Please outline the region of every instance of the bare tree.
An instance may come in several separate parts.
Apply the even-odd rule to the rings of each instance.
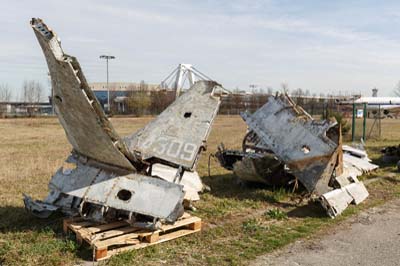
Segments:
[[[32,116],[38,110],[37,106],[33,105],[38,103],[43,99],[43,95],[44,91],[43,92],[43,87],[38,81],[30,80],[25,80],[22,87],[22,101],[26,103],[32,104],[27,106],[27,112],[29,116]]]
[[[142,80],[139,86],[133,86],[133,85],[128,87],[128,94],[127,103],[129,111],[134,114],[138,116],[140,116],[148,113],[151,106],[151,103],[150,92],[148,89],[148,85]]]
[[[0,87],[0,117],[5,117],[5,116],[7,112],[7,106],[6,102],[9,102],[11,99],[11,91],[7,84],[1,84]]]
[[[25,80],[22,87],[23,93],[22,97],[24,102],[31,103],[38,103],[43,99],[43,95],[44,91],[43,92],[43,87],[40,83],[40,82],[32,80]]]
[[[400,80],[395,87],[394,90],[395,95],[400,97]]]
[[[281,82],[281,86],[283,93],[285,93],[289,94],[289,87],[287,82],[283,82],[282,84]]]
[[[0,101],[3,102],[9,102],[11,100],[12,94],[12,93],[10,89],[7,84],[1,84],[0,87]]]

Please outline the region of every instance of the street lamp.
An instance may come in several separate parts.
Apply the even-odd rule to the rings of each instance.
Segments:
[[[107,100],[108,110],[109,114],[111,112],[110,105],[110,99],[109,82],[109,76],[108,65],[108,61],[112,59],[115,59],[115,56],[107,55],[102,55],[101,54],[100,59],[104,59],[106,60],[107,72]]]

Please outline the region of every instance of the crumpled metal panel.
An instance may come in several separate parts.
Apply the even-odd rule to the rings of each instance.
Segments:
[[[240,177],[240,181],[249,182],[262,183],[271,186],[282,186],[287,185],[289,181],[293,179],[293,176],[285,171],[284,165],[276,159],[274,155],[268,154],[259,154],[255,153],[248,156],[243,157],[243,159],[234,163],[233,166],[233,170],[236,176]]]
[[[314,191],[321,179],[324,180],[324,186],[320,185],[322,190],[326,187],[336,164],[337,156],[334,156],[339,144],[333,140],[327,137],[326,132],[331,128],[336,125],[336,122],[323,121],[319,122],[314,120],[302,109],[293,105],[289,97],[283,95],[279,97],[269,97],[267,103],[251,115],[243,112],[242,116],[251,131],[253,131],[258,137],[260,142],[269,149],[283,162],[289,167],[292,172],[306,188],[310,192]]]
[[[348,206],[353,200],[352,196],[343,188],[339,189],[335,189],[322,195],[321,194],[320,201],[323,207],[327,212],[328,215],[332,218],[333,218],[342,213]]]
[[[180,184],[183,185],[183,190],[185,193],[184,199],[191,201],[196,201],[200,200],[199,192],[203,191],[204,186],[199,175],[196,171],[193,172],[185,171],[182,176]],[[178,169],[176,168],[161,164],[153,164],[151,168],[151,175],[158,177],[169,182],[173,182],[176,177],[176,172],[177,174]]]
[[[59,209],[59,207],[40,201],[35,201],[30,197],[29,196],[24,194],[24,204],[26,209],[30,212],[36,216],[40,218],[47,218],[55,211]]]
[[[184,194],[182,185],[169,182],[159,179],[137,174],[132,174],[125,176],[121,176],[101,182],[96,181],[90,186],[84,199],[85,201],[120,210],[123,210],[168,220],[170,222],[174,221],[183,213],[183,207],[182,203]],[[120,196],[121,191],[126,194]],[[67,194],[74,194],[72,192]]]
[[[357,205],[364,201],[369,195],[369,194],[363,182],[357,182],[348,185],[344,187],[349,194],[353,199],[352,204],[353,202],[356,206]]]
[[[135,168],[126,157],[121,151],[127,153],[123,143],[121,143],[118,136],[104,114],[97,100],[87,83],[83,73],[76,58],[68,55],[63,52],[61,45],[55,33],[51,30],[39,19],[32,19],[31,25],[43,51],[47,62],[52,82],[54,106],[58,117],[66,133],[68,140],[76,151],[86,156],[111,165],[133,170]]]
[[[326,210],[328,215],[332,218],[334,218],[339,215],[347,208],[349,204],[353,203],[353,204],[357,205],[362,202],[367,198],[369,194],[366,188],[362,182],[355,182],[338,189],[335,189],[320,196],[320,201],[322,205]]]
[[[217,89],[222,89],[219,84],[213,81],[197,81],[193,86],[166,109],[154,120],[139,131],[123,139],[131,152],[140,153],[139,157],[143,160],[154,158],[164,161],[177,166],[181,166],[188,170],[193,170],[199,154],[202,149],[204,149],[213,121],[217,114],[221,99],[212,93]]]
[[[352,168],[360,172],[362,174],[359,174],[359,175],[370,172],[378,168],[380,166],[371,163],[367,160],[359,158],[349,154],[344,153],[343,156],[343,167],[346,169],[352,169]]]
[[[40,217],[46,217],[53,211],[61,208],[70,209],[77,214],[82,201],[129,212],[138,213],[173,222],[178,218],[181,213],[183,208],[182,203],[184,194],[182,185],[169,182],[159,179],[138,174],[131,174],[124,176],[117,176],[113,173],[82,163],[71,155],[67,162],[77,164],[73,170],[69,169],[60,168],[52,178],[49,184],[50,193],[44,202],[38,201],[33,201],[27,195],[25,198],[27,209],[31,210],[34,214]],[[126,200],[122,200],[117,196],[121,190],[127,191],[132,195]],[[73,203],[78,200],[78,204]]]
[[[78,62],[75,58],[65,54],[56,35],[39,19],[32,19],[31,24],[45,55],[51,76],[54,95],[53,99],[58,117],[73,148],[72,153],[66,161],[67,167],[60,168],[52,178],[49,184],[49,194],[44,201],[34,201],[27,195],[24,200],[26,208],[38,216],[47,217],[52,211],[59,210],[68,214],[80,214],[85,218],[97,221],[106,221],[118,219],[128,219],[132,222],[149,219],[154,223],[161,219],[172,223],[183,214],[183,201],[184,193],[182,185],[160,179],[152,176],[145,170],[155,163],[161,163],[174,166],[179,174],[178,183],[185,170],[193,168],[201,150],[205,147],[205,143],[220,103],[219,97],[213,95],[216,89],[221,88],[217,83],[210,81],[198,82],[177,100],[154,121],[143,129],[122,141],[115,132],[86,81]],[[128,150],[125,140],[130,145]]]
[[[363,150],[345,145],[343,147],[344,154],[343,155],[343,172],[334,178],[333,186],[340,187],[320,196],[320,200],[322,205],[326,210],[329,216],[333,218],[342,213],[347,207],[351,203],[358,205],[366,199],[369,195],[368,191],[363,183],[359,181],[357,177],[369,172],[378,168],[378,166],[371,163],[365,150]],[[350,197],[352,201],[348,201]]]

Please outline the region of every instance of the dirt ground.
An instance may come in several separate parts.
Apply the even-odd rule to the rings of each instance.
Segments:
[[[300,240],[275,253],[262,256],[249,265],[257,266],[264,265],[297,266],[304,265],[311,266],[315,265],[322,266],[360,265],[369,266],[377,265],[392,266],[399,265],[400,261],[400,199],[396,199],[378,207],[372,208],[362,212],[329,232],[328,234],[312,240]]]

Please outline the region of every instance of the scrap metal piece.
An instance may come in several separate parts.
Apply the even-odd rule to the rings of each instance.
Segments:
[[[334,178],[333,186],[337,188],[320,196],[321,205],[326,209],[328,215],[333,218],[342,213],[350,203],[357,205],[364,201],[368,196],[369,194],[364,184],[359,181],[357,177],[374,170],[378,168],[378,166],[371,163],[365,150],[362,150],[351,146],[343,145],[343,172]]]
[[[297,178],[307,190],[319,196],[322,204],[329,216],[334,217],[340,214],[351,203],[358,204],[368,197],[368,192],[362,182],[358,181],[356,177],[374,170],[379,167],[371,163],[365,151],[351,146],[342,145],[341,128],[331,121],[316,121],[300,107],[295,105],[287,94],[279,97],[269,97],[267,103],[251,115],[246,113],[241,114],[248,126],[249,130],[243,141],[243,151],[226,150],[224,146],[220,145],[215,155],[223,167],[234,172],[241,180],[262,183],[269,185],[283,185],[288,183],[293,179]]]
[[[358,170],[361,174],[368,173],[378,168],[380,166],[370,163],[368,160],[359,158],[350,154],[345,153],[344,152],[343,157],[344,168],[354,168]]]
[[[183,186],[159,179],[137,174],[130,174],[125,176],[121,176],[105,180],[103,178],[97,179],[89,186],[80,188],[76,191],[69,191],[67,195],[78,196],[83,190],[85,194],[82,201],[100,205],[106,208],[113,208],[119,210],[141,214],[157,218],[164,219],[168,222],[173,222],[183,214],[183,207],[182,203],[184,194],[182,190]]]
[[[395,163],[397,167],[397,169],[400,173],[400,145],[396,145],[398,146],[389,146],[382,149],[381,151],[383,154],[382,161],[386,163]]]
[[[131,170],[135,169],[131,162],[127,159],[133,157],[127,151],[124,145],[103,112],[94,94],[91,90],[76,58],[65,54],[58,39],[56,34],[50,29],[39,19],[32,19],[31,25],[42,49],[45,55],[51,77],[55,110],[70,143],[76,151],[90,158],[96,159],[97,161]]]
[[[281,186],[287,185],[290,181],[294,179],[293,175],[287,172],[284,165],[271,153],[260,153],[246,152],[231,150],[226,150],[221,144],[215,156],[223,167],[228,170],[233,170],[234,174],[238,177],[240,182],[250,182],[264,184],[270,186],[282,185]]]
[[[183,185],[183,190],[185,193],[184,199],[191,201],[196,201],[200,200],[199,192],[203,192],[204,186],[200,178],[200,177],[196,171],[192,172],[186,171],[183,174],[180,184]],[[178,170],[177,168],[176,168],[161,164],[153,164],[151,170],[151,175],[162,179],[171,182],[175,179],[175,176]]]
[[[369,194],[367,190],[362,182],[355,182],[338,189],[333,190],[324,194],[320,196],[320,201],[323,207],[327,212],[327,213],[332,219],[339,215],[347,208],[349,204],[353,203],[353,204],[357,205],[363,201],[367,198]]]
[[[348,206],[353,200],[353,199],[345,189],[336,189],[321,195],[320,200],[321,204],[331,218],[333,218],[342,213]]]
[[[186,176],[185,183],[190,184],[187,179],[199,176],[189,173],[185,174],[185,170],[193,170],[200,153],[205,148],[205,144],[220,103],[219,97],[213,94],[221,87],[214,81],[199,81],[178,99],[157,118],[140,131],[126,138],[122,139],[117,135],[101,108],[95,96],[88,85],[76,58],[65,54],[55,33],[40,20],[33,18],[31,25],[44,53],[50,72],[54,94],[53,98],[57,115],[69,141],[74,148],[66,161],[67,167],[61,167],[53,176],[49,184],[49,194],[44,201],[34,201],[27,195],[24,200],[27,210],[40,217],[47,217],[56,209],[70,215],[79,214],[85,218],[101,222],[110,220],[127,219],[132,222],[156,224],[160,220],[172,223],[183,214],[184,186],[178,183]],[[178,176],[171,182],[152,175],[150,170],[156,162],[176,167]],[[160,176],[166,179],[165,174],[161,171]],[[199,183],[199,178],[195,182]]]
[[[357,205],[364,201],[369,195],[369,194],[363,182],[356,182],[358,183],[353,183],[348,185],[344,187],[349,194],[353,199],[352,204],[353,202],[356,206]]]
[[[36,216],[40,218],[47,218],[55,211],[59,209],[59,207],[40,201],[34,201],[32,198],[25,194],[23,194],[24,198],[24,202],[25,208]]]
[[[269,97],[267,103],[251,115],[243,112],[242,117],[250,129],[258,138],[258,142],[272,151],[277,158],[288,166],[294,176],[296,176],[308,191],[313,192],[316,188],[320,193],[328,191],[328,184],[338,160],[340,131],[333,137],[327,137],[327,131],[335,126],[337,122],[323,121],[321,122],[313,120],[312,117],[299,107],[294,105],[290,98],[286,94],[279,97]]]
[[[215,91],[221,89],[220,85],[213,81],[197,81],[193,86],[166,109],[154,120],[148,124],[141,130],[123,139],[131,152],[134,151],[143,161],[161,161],[176,167],[182,166],[187,170],[193,170],[197,161],[199,153],[206,148],[205,144],[209,134],[213,121],[217,114],[220,103],[220,98],[214,95]]]
[[[370,172],[380,167],[379,166],[371,163],[365,150],[362,150],[351,146],[343,145],[343,171],[341,174],[337,174],[334,179],[334,183],[336,183],[335,187],[343,187],[350,184],[358,181],[357,177]]]

